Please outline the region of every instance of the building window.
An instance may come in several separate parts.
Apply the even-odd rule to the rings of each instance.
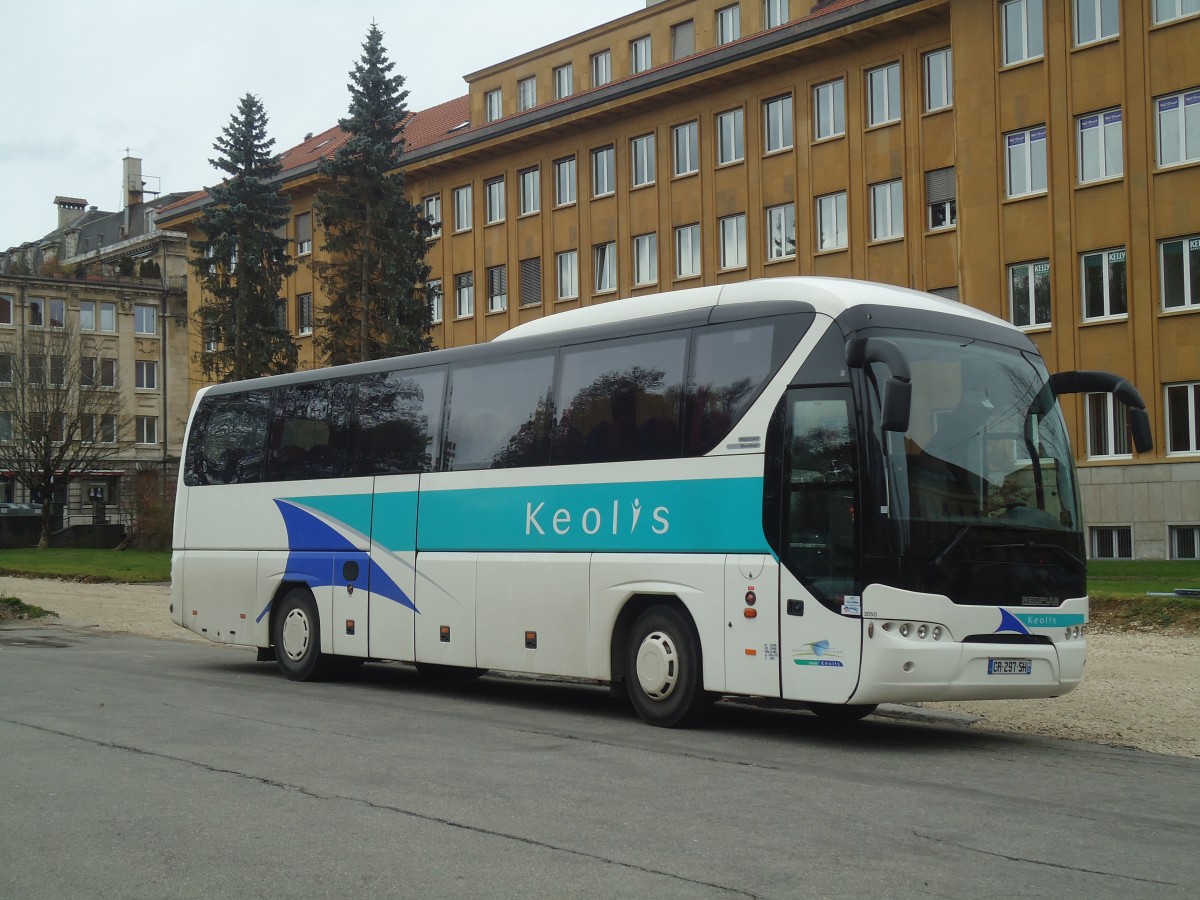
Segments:
[[[897,122],[901,117],[900,70],[899,62],[868,71],[868,126],[872,127]]]
[[[767,260],[772,261],[794,257],[796,240],[795,225],[795,208],[793,202],[766,209],[767,241]]]
[[[948,108],[953,104],[952,51],[949,47],[926,54],[924,58],[925,92],[925,110],[931,112]]]
[[[134,309],[135,315],[135,333],[141,335],[154,335],[158,332],[156,326],[157,320],[157,311],[155,307],[146,305],[135,305]]]
[[[701,275],[700,224],[692,224],[675,228],[675,242],[676,274],[678,278],[683,278]]]
[[[469,185],[453,189],[453,195],[455,220],[454,225],[456,232],[470,230],[472,226],[472,189]]]
[[[529,306],[542,305],[542,263],[541,256],[520,260],[519,265],[519,302],[521,306]]]
[[[1086,404],[1088,440],[1088,456],[1092,458],[1119,456],[1127,456],[1131,455],[1126,406],[1122,405],[1111,393],[1088,393],[1086,397]]]
[[[928,214],[927,226],[932,231],[956,226],[956,180],[954,166],[926,172],[926,198]]]
[[[677,126],[672,129],[673,146],[673,175],[678,176],[692,174],[698,171],[698,122],[694,121]]]
[[[611,145],[592,151],[593,196],[598,197],[615,193],[615,148]]]
[[[815,139],[821,140],[845,134],[845,117],[844,80],[839,79],[814,87],[814,117]]]
[[[27,375],[28,383],[32,385],[40,385],[45,383],[46,373],[46,356],[39,354],[33,354],[28,356],[27,361]]]
[[[612,79],[611,51],[605,50],[591,56],[590,63],[592,82],[592,87],[598,87],[609,83]]]
[[[442,216],[441,205],[441,198],[440,193],[423,198],[423,211],[425,219],[431,225],[430,240],[441,237]]]
[[[1079,153],[1078,162],[1080,183],[1116,177],[1123,174],[1122,115],[1120,108],[1083,116],[1076,118]]]
[[[105,443],[115,443],[117,439],[117,415],[105,414],[100,416],[100,442]]]
[[[103,332],[114,332],[117,330],[116,321],[116,304],[109,302],[101,302],[99,307],[100,311],[100,330]]]
[[[637,74],[652,68],[652,44],[651,37],[647,35],[630,42],[630,58],[631,74]]]
[[[1074,0],[1075,42],[1077,46],[1117,36],[1119,32],[1119,17],[1118,0]]]
[[[1125,248],[1082,254],[1082,282],[1084,319],[1090,319],[1127,315]]]
[[[220,332],[216,318],[210,313],[203,313],[201,325],[203,352],[208,353],[215,352],[218,348]]]
[[[0,383],[12,383],[13,355],[11,352],[0,352]],[[92,361],[94,367],[94,358]]]
[[[576,203],[576,158],[572,156],[567,158],[556,160],[554,164],[555,184],[555,203],[559,206]]]
[[[792,95],[788,95],[767,100],[763,104],[763,114],[765,133],[765,149],[767,153],[793,148],[793,108]]]
[[[672,50],[672,60],[677,60],[695,53],[695,36],[694,23],[691,19],[671,26]]]
[[[4,411],[0,413],[0,443],[11,441],[13,432],[12,423],[13,412]]]
[[[0,294],[0,325],[13,325],[14,295]],[[82,317],[83,302],[81,303],[81,321]],[[94,315],[94,303],[93,305],[93,317]],[[90,304],[91,301],[84,301]]]
[[[870,186],[872,226],[871,240],[876,241],[886,240],[903,237],[903,193],[901,179]]]
[[[1169,530],[1170,544],[1170,559],[1195,559],[1200,558],[1200,525],[1194,526],[1170,526]]]
[[[461,319],[474,316],[474,280],[472,272],[458,274],[454,275],[456,308],[456,317]]]
[[[931,289],[927,292],[944,299],[956,302],[961,302],[960,292],[958,286],[950,286],[948,287]]]
[[[102,358],[99,360],[100,368],[100,379],[99,383],[101,387],[115,388],[117,379],[116,358]]]
[[[487,268],[486,273],[488,297],[488,313],[503,312],[507,307],[507,277],[505,264]]]
[[[634,187],[653,184],[655,180],[655,134],[648,134],[632,139],[631,144],[632,181]]]
[[[1163,308],[1167,310],[1200,307],[1200,235],[1160,242],[1160,259]]]
[[[578,252],[573,250],[556,253],[557,287],[557,300],[572,299],[578,297]]]
[[[1094,526],[1089,528],[1091,557],[1095,559],[1133,559],[1132,546],[1131,526]]]
[[[719,219],[720,251],[720,265],[723,270],[745,267],[747,254],[746,241],[746,217],[743,213]]]
[[[288,328],[287,317],[287,310],[288,302],[285,297],[276,298],[274,311],[275,325],[276,329],[282,332],[287,332]]]
[[[1007,195],[1011,198],[1047,191],[1046,136],[1046,127],[1042,125],[1030,129],[1005,134],[1007,181]]]
[[[90,301],[80,301],[79,308],[79,326],[81,331],[94,331],[96,326],[96,302]],[[3,317],[4,307],[3,302],[5,298],[0,297],[0,324],[10,324],[12,319],[5,323]]]
[[[153,361],[137,360],[135,363],[135,387],[139,389],[157,389],[157,363]]]
[[[740,8],[737,4],[716,10],[716,44],[721,45],[737,40],[740,36]]]
[[[843,191],[817,198],[817,229],[818,251],[825,251],[845,249],[848,245],[847,194]]]
[[[531,76],[517,81],[518,105],[518,111],[525,111],[531,109],[537,105],[537,85],[535,76]]]
[[[1159,24],[1176,19],[1200,13],[1200,0],[1154,0],[1154,24]]]
[[[503,176],[485,181],[485,212],[486,224],[492,224],[503,221],[505,217],[505,184]]]
[[[633,283],[638,286],[656,283],[658,278],[657,269],[657,237],[655,233],[633,237]]]
[[[763,14],[764,28],[767,29],[781,26],[789,21],[789,0],[763,0]]]
[[[485,121],[490,123],[500,119],[503,114],[502,89],[496,89],[485,93]]]
[[[1169,453],[1184,453],[1191,454],[1200,453],[1200,381],[1166,386],[1166,420],[1167,449]]]
[[[1003,61],[1006,66],[1041,57],[1043,53],[1043,23],[1042,0],[1007,0],[1000,4],[1002,23]]]
[[[50,373],[49,384],[57,386],[62,386],[65,381],[65,365],[66,361],[64,356],[59,354],[50,355]]]
[[[717,131],[717,161],[720,166],[744,160],[744,110],[740,108],[716,115]]]
[[[1200,89],[1193,89],[1181,93],[1158,98],[1155,103],[1158,150],[1158,166],[1163,167],[1200,160]]]
[[[560,100],[572,96],[574,92],[574,87],[573,64],[567,64],[554,68],[553,73],[555,89],[555,99]]]
[[[137,444],[148,445],[157,443],[157,417],[149,416],[137,416],[135,419],[135,441]]]
[[[49,327],[57,329],[61,329],[65,328],[65,301],[61,299],[55,299],[53,298],[49,300]]]
[[[426,291],[430,306],[432,324],[437,324],[442,322],[444,313],[443,306],[443,298],[442,281],[439,279],[433,279],[426,282]]]
[[[615,242],[608,242],[594,246],[594,288],[596,293],[615,291],[617,287],[617,273],[616,246]]]
[[[310,255],[312,251],[312,215],[308,212],[295,215],[294,222],[296,249],[296,256]]]
[[[536,213],[540,210],[540,169],[536,167],[521,170],[518,174],[520,212],[521,216]]]
[[[1051,324],[1051,301],[1050,264],[1048,260],[1035,261],[1009,266],[1009,280],[1011,311],[1011,320],[1014,325],[1023,328],[1045,326]]]
[[[311,293],[297,294],[297,330],[299,335],[312,335],[314,326],[314,314],[313,297]]]
[[[27,299],[26,320],[26,324],[30,327],[43,327],[45,323],[45,298],[31,297]]]

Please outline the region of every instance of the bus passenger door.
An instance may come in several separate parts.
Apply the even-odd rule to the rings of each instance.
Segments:
[[[857,533],[855,511],[858,500],[857,457],[849,389],[842,387],[820,387],[789,390],[784,436],[781,539],[783,557],[780,568],[780,661],[783,698],[840,704],[849,699],[857,686],[861,649],[861,620]]]

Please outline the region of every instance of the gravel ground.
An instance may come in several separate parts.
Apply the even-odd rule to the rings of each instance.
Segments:
[[[980,717],[968,728],[1025,733],[1093,742],[1200,759],[1200,634],[1139,631],[1089,634],[1088,671],[1081,686],[1069,695],[1053,699],[920,704],[924,709]],[[168,585],[88,584],[0,576],[0,596],[13,596],[58,613],[60,623],[176,640],[203,640],[170,622]]]

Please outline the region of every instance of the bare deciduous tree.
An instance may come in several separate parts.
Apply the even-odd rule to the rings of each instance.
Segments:
[[[72,328],[25,329],[0,344],[0,470],[9,471],[20,484],[43,499],[39,548],[47,548],[54,518],[55,491],[92,471],[111,468],[111,462],[120,452],[131,421],[124,410],[115,357],[106,357],[98,345]]]

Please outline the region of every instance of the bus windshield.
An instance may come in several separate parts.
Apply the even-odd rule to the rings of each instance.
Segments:
[[[1083,543],[1075,476],[1065,423],[1047,384],[1047,373],[1040,358],[1032,352],[969,338],[896,332],[887,336],[900,348],[911,368],[912,400],[908,432],[902,434],[875,430],[876,448],[884,451],[870,469],[883,473],[883,483],[874,484],[885,525],[909,587],[946,594],[962,602],[965,580],[1000,601],[1036,605],[1083,593]],[[875,363],[869,388],[878,410],[877,388],[887,376],[886,368]],[[989,602],[977,595],[971,602]]]

